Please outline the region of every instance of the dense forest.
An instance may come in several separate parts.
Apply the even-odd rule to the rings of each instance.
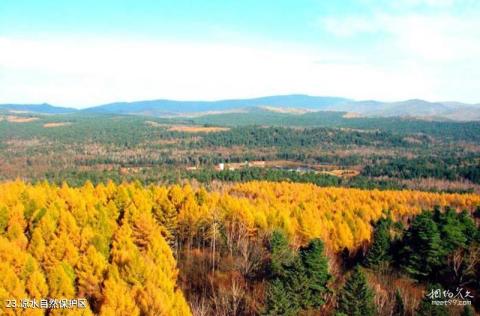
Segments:
[[[255,111],[246,113],[232,113],[205,115],[191,120],[194,124],[206,124],[218,126],[272,126],[319,127],[317,126],[329,127],[388,131],[403,134],[416,134],[420,133],[453,140],[475,139],[477,141],[479,140],[480,126],[479,122],[430,121],[412,118],[388,117],[367,118],[365,117],[348,117],[343,112],[310,112],[303,114],[292,114],[264,111]]]
[[[473,315],[480,307],[480,142],[477,123],[438,122],[388,118],[346,118],[340,113],[312,113],[308,116],[261,112],[229,122],[228,114],[189,118],[163,118],[101,114],[44,115],[0,113],[0,269],[4,277],[0,282],[1,311],[7,315],[265,315]],[[28,308],[28,304],[50,298],[86,300],[85,308]],[[448,301],[450,305],[434,305],[435,301]]]
[[[365,166],[362,172],[364,176],[373,176],[371,177],[381,176],[394,177],[406,179],[425,178],[432,177],[441,179],[452,180],[463,178],[475,183],[480,183],[480,160],[477,158],[461,157],[463,158],[453,157],[448,157],[444,159],[422,157],[411,159],[393,159],[387,162],[374,162],[374,164]]]
[[[466,300],[477,306],[480,288],[480,231],[477,225],[480,218],[480,196],[475,194],[445,194],[414,191],[386,191],[337,188],[321,188],[311,184],[295,184],[284,182],[248,182],[207,191],[202,187],[141,185],[137,183],[86,185],[77,188],[40,183],[32,185],[16,181],[0,184],[0,248],[2,278],[0,285],[0,300],[83,297],[87,299],[87,308],[74,310],[49,308],[27,311],[41,315],[298,315],[447,315],[473,312],[471,306],[434,306],[426,295],[430,289],[463,289]],[[1,306],[6,315],[16,315],[19,310]]]
[[[138,180],[144,183],[179,183],[183,179],[194,179],[206,183],[206,179],[227,181],[278,180],[370,188],[407,188],[433,191],[480,192],[479,173],[480,153],[477,123],[433,122],[415,120],[382,118],[344,118],[338,113],[310,113],[313,118],[324,115],[325,120],[311,126],[305,125],[295,126],[295,115],[284,115],[292,119],[288,125],[278,126],[272,122],[263,126],[239,126],[217,127],[209,125],[192,125],[198,118],[159,118],[136,116],[100,114],[39,115],[23,114],[0,116],[0,180],[20,178],[31,181],[47,180],[82,185],[87,179],[93,182],[113,180],[120,182],[124,180]],[[236,169],[229,173],[216,173],[214,167],[221,163],[241,163],[264,160],[268,164],[265,171]],[[334,170],[351,170],[356,175],[353,179],[342,177],[326,177],[324,173]],[[303,168],[302,174],[294,175],[290,171]],[[312,172],[317,174],[303,174],[303,171]],[[290,163],[297,163],[296,167],[290,167]]]

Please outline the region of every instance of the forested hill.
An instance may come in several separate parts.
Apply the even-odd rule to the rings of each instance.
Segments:
[[[346,117],[346,113],[329,111],[323,112],[314,112],[302,114],[296,114],[278,113],[258,110],[260,111],[244,113],[230,113],[206,115],[188,120],[195,124],[200,124],[218,126],[267,126],[314,127],[330,127],[369,130],[379,130],[391,132],[397,134],[422,134],[443,137],[446,139],[480,139],[480,122],[429,121],[425,120],[410,118],[380,118]]]

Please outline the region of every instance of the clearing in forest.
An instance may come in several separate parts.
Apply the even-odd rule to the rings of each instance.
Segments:
[[[52,122],[50,123],[46,123],[42,126],[45,128],[51,128],[65,126],[71,125],[71,123],[69,122]]]
[[[40,118],[34,117],[22,117],[10,115],[6,117],[8,122],[17,123],[26,123],[35,121],[39,119]]]
[[[206,133],[215,132],[227,131],[231,129],[230,128],[222,127],[213,127],[195,126],[177,125],[173,125],[167,130],[172,131],[182,132],[193,133],[198,133],[202,132]]]

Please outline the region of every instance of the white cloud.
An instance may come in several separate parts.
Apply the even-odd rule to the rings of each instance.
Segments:
[[[262,48],[243,46],[212,44],[173,43],[169,42],[123,40],[24,40],[0,38],[0,65],[2,72],[0,97],[2,102],[41,102],[45,101],[57,104],[89,105],[120,100],[152,99],[161,97],[187,99],[207,98],[212,99],[236,96],[251,96],[261,94],[286,92],[291,91],[292,81],[302,81],[302,72],[314,56],[302,51],[289,52],[284,49],[270,47]]]
[[[343,53],[331,48],[313,49],[282,43],[277,45],[267,44],[246,44],[238,45],[206,43],[122,40],[82,39],[28,39],[0,38],[0,102],[30,103],[47,102],[58,105],[79,106],[96,105],[109,102],[142,100],[161,98],[184,99],[216,99],[238,97],[250,97],[274,94],[297,93],[306,93],[314,95],[332,95],[363,99],[397,100],[418,97],[435,100],[446,99],[466,100],[471,95],[457,95],[446,88],[442,78],[446,73],[432,66],[419,63],[412,59],[386,65],[381,57],[377,62],[358,61],[355,52]],[[464,81],[457,73],[454,86],[461,86]],[[468,82],[461,92],[466,93],[474,84]]]
[[[403,54],[403,58],[417,58],[428,61],[450,61],[474,58],[480,53],[480,20],[473,16],[455,16],[447,14],[427,15],[414,14],[398,15],[383,13],[377,13],[369,17],[362,16],[332,17],[323,18],[322,22],[325,30],[337,36],[348,37],[361,36],[365,33],[376,33],[378,40],[377,46],[397,57]]]
[[[480,21],[473,11],[458,16],[448,11],[427,14],[407,13],[399,15],[383,12],[373,13],[370,17],[360,16],[332,17],[322,20],[324,29],[345,42],[350,41],[357,43],[362,42],[362,38],[369,37],[370,41],[368,47],[362,47],[362,55],[367,57],[369,65],[374,65],[393,81],[391,87],[408,91],[411,97],[421,97],[433,100],[457,100],[475,103],[479,103],[478,83],[480,79],[480,61],[478,57],[480,53]],[[447,5],[447,1],[441,2],[428,1],[430,5]],[[388,88],[384,83],[379,90],[383,91]],[[400,93],[392,91],[392,95]],[[352,44],[348,47],[355,49]]]
[[[386,21],[385,25],[393,36],[393,40],[398,48],[413,56],[431,60],[446,61],[463,60],[477,56],[480,51],[480,20],[464,19],[447,15],[427,17],[415,15],[399,18],[392,18]]]

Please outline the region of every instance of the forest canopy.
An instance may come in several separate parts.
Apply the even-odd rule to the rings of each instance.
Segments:
[[[0,183],[0,268],[3,276],[0,286],[0,300],[53,297],[85,297],[90,309],[81,311],[78,315],[100,314],[109,315],[190,315],[190,310],[178,283],[179,270],[173,253],[183,250],[192,257],[195,245],[207,243],[213,250],[213,271],[222,267],[216,267],[215,248],[217,240],[223,238],[226,248],[239,240],[233,233],[241,231],[250,239],[258,239],[279,230],[285,234],[287,243],[295,249],[301,246],[300,257],[312,249],[320,249],[333,254],[347,248],[352,251],[371,240],[375,222],[387,216],[395,221],[403,221],[436,206],[472,212],[480,205],[480,196],[473,194],[451,194],[414,191],[385,191],[322,187],[309,184],[250,182],[225,187],[219,191],[206,191],[203,187],[181,186],[143,186],[137,183],[86,185],[74,189],[65,184],[58,186],[44,182],[33,185],[19,181]],[[327,281],[326,272],[322,272],[322,285]],[[13,310],[2,307],[3,312],[12,314]],[[52,310],[50,315],[62,315],[60,311]],[[316,240],[323,241],[320,245],[312,243]],[[308,259],[320,262],[327,262],[322,259]],[[181,255],[176,255],[177,260],[183,260]],[[38,310],[38,316],[45,311]]]

